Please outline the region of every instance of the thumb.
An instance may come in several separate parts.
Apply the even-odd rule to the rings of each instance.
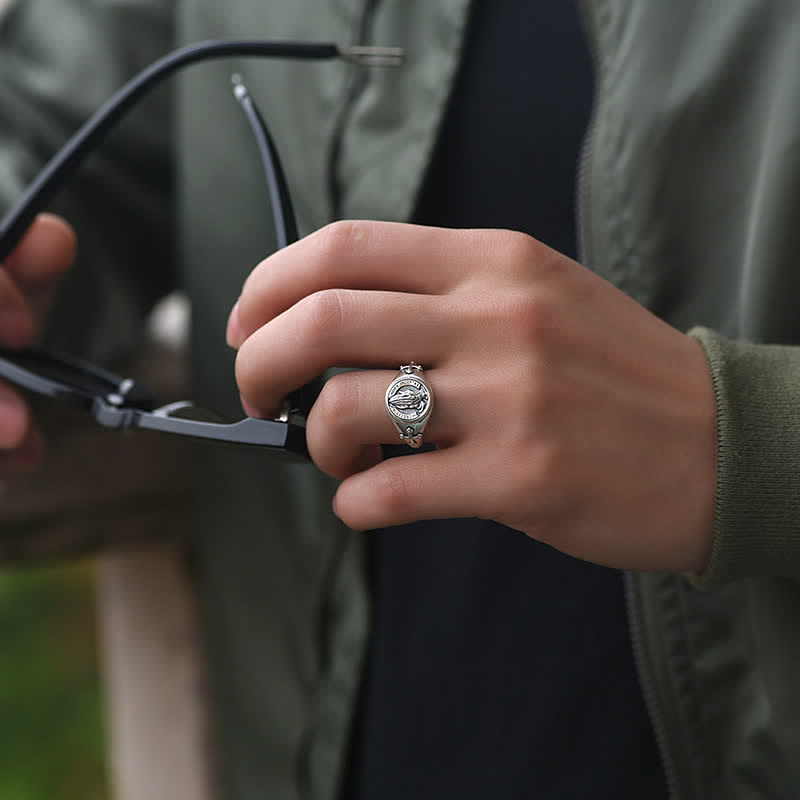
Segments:
[[[39,214],[22,239],[2,265],[0,275],[0,344],[7,346],[23,346],[34,336],[37,323],[47,310],[58,280],[73,262],[76,249],[76,237],[71,227],[60,218],[50,214]]]
[[[25,294],[38,289],[45,285],[52,285],[66,270],[72,263],[75,256],[77,241],[74,231],[63,219],[54,215],[44,213],[38,215],[14,250],[7,258],[3,266]]]

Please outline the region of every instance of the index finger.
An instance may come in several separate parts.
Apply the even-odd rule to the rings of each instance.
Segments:
[[[328,288],[394,291],[417,294],[445,294],[468,277],[468,266],[474,257],[475,241],[471,231],[461,231],[390,222],[347,221],[333,223],[274,254],[257,266],[246,280],[237,308],[238,334],[231,343],[238,347],[250,334],[307,296]]]

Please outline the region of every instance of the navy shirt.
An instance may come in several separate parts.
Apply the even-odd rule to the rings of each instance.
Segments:
[[[375,621],[343,795],[358,800],[440,800],[478,798],[600,798],[656,800],[667,797],[663,771],[634,669],[620,572],[580,562],[500,525],[480,520],[426,521],[368,534]],[[576,166],[591,107],[592,69],[577,11],[569,0],[484,0],[474,3],[464,58],[417,208],[416,222],[457,227],[502,227],[527,232],[568,255],[576,255]]]

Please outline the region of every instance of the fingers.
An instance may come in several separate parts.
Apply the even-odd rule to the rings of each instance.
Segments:
[[[52,215],[43,214],[38,216],[24,237],[3,264],[0,273],[0,345],[14,348],[26,346],[35,335],[37,318],[43,314],[51,298],[55,285],[74,258],[76,240],[71,228],[61,219]]]
[[[400,443],[399,433],[385,410],[384,398],[387,387],[397,375],[397,371],[371,370],[339,374],[327,381],[309,415],[306,431],[310,455],[319,468],[333,477],[344,478],[378,463],[382,459],[379,444]],[[424,440],[446,446],[460,439],[466,430],[468,423],[463,405],[456,400],[463,390],[452,378],[437,370],[424,373],[435,397],[435,407],[424,433]]]
[[[257,329],[305,297],[327,288],[386,290],[420,294],[443,294],[469,277],[469,266],[490,244],[491,236],[479,236],[477,232],[448,230],[397,223],[354,221],[335,223],[274,254],[256,267],[245,283],[237,310],[237,334],[229,343],[236,348]]]
[[[52,296],[56,283],[75,258],[76,239],[72,229],[61,219],[49,214],[40,214],[34,221],[25,235],[0,268],[0,347],[19,348],[30,344],[37,331],[37,318],[42,316]],[[37,467],[44,455],[44,444],[41,436],[33,426],[29,407],[21,395],[7,384],[0,383],[0,470],[27,470]]]
[[[480,500],[484,492],[480,476],[473,466],[478,460],[464,453],[465,445],[458,445],[453,448],[417,454],[409,458],[393,458],[353,475],[342,482],[334,498],[334,511],[346,525],[357,530],[367,530],[405,524],[423,519],[442,519],[470,516],[483,516]]]
[[[31,423],[30,412],[26,403],[16,391],[4,383],[0,383],[0,450],[9,450],[19,447],[27,436]]]
[[[0,269],[0,346],[12,348],[21,348],[29,344],[36,334],[36,325],[34,312],[31,305],[7,271]]]
[[[447,321],[452,315],[445,299],[392,292],[368,292],[331,289],[308,296],[251,335],[240,348],[236,362],[237,383],[246,402],[268,414],[279,406],[282,397],[332,366],[349,367],[396,367],[413,359],[430,368],[436,365],[441,354],[457,347],[459,330]]]
[[[17,284],[25,291],[35,291],[45,286],[49,286],[64,273],[74,260],[76,247],[76,237],[71,227],[63,219],[51,214],[40,214],[36,218],[25,235],[3,264],[5,270],[13,276]]]
[[[28,405],[16,391],[5,383],[0,382],[0,476],[5,472],[15,472],[32,470],[40,465],[45,455],[44,441],[40,433],[33,427],[31,414]]]

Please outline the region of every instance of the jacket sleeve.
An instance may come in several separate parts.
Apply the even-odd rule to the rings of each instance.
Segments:
[[[173,229],[171,149],[171,93],[168,86],[134,110],[80,169],[78,178],[53,202],[51,209],[65,216],[77,229],[79,240],[78,263],[65,281],[50,322],[51,334],[59,348],[105,359],[117,353],[136,334],[142,315],[157,297],[171,289],[175,280]],[[42,166],[97,107],[137,71],[173,47],[173,0],[14,0],[0,15],[0,210],[6,210]]]
[[[689,577],[699,586],[714,586],[745,576],[776,575],[800,580],[800,426],[798,422],[798,404],[800,400],[800,347],[755,344],[727,339],[707,329],[697,328],[690,333],[704,347],[712,375],[717,406],[718,446],[718,465],[714,539],[711,560],[703,574]]]

